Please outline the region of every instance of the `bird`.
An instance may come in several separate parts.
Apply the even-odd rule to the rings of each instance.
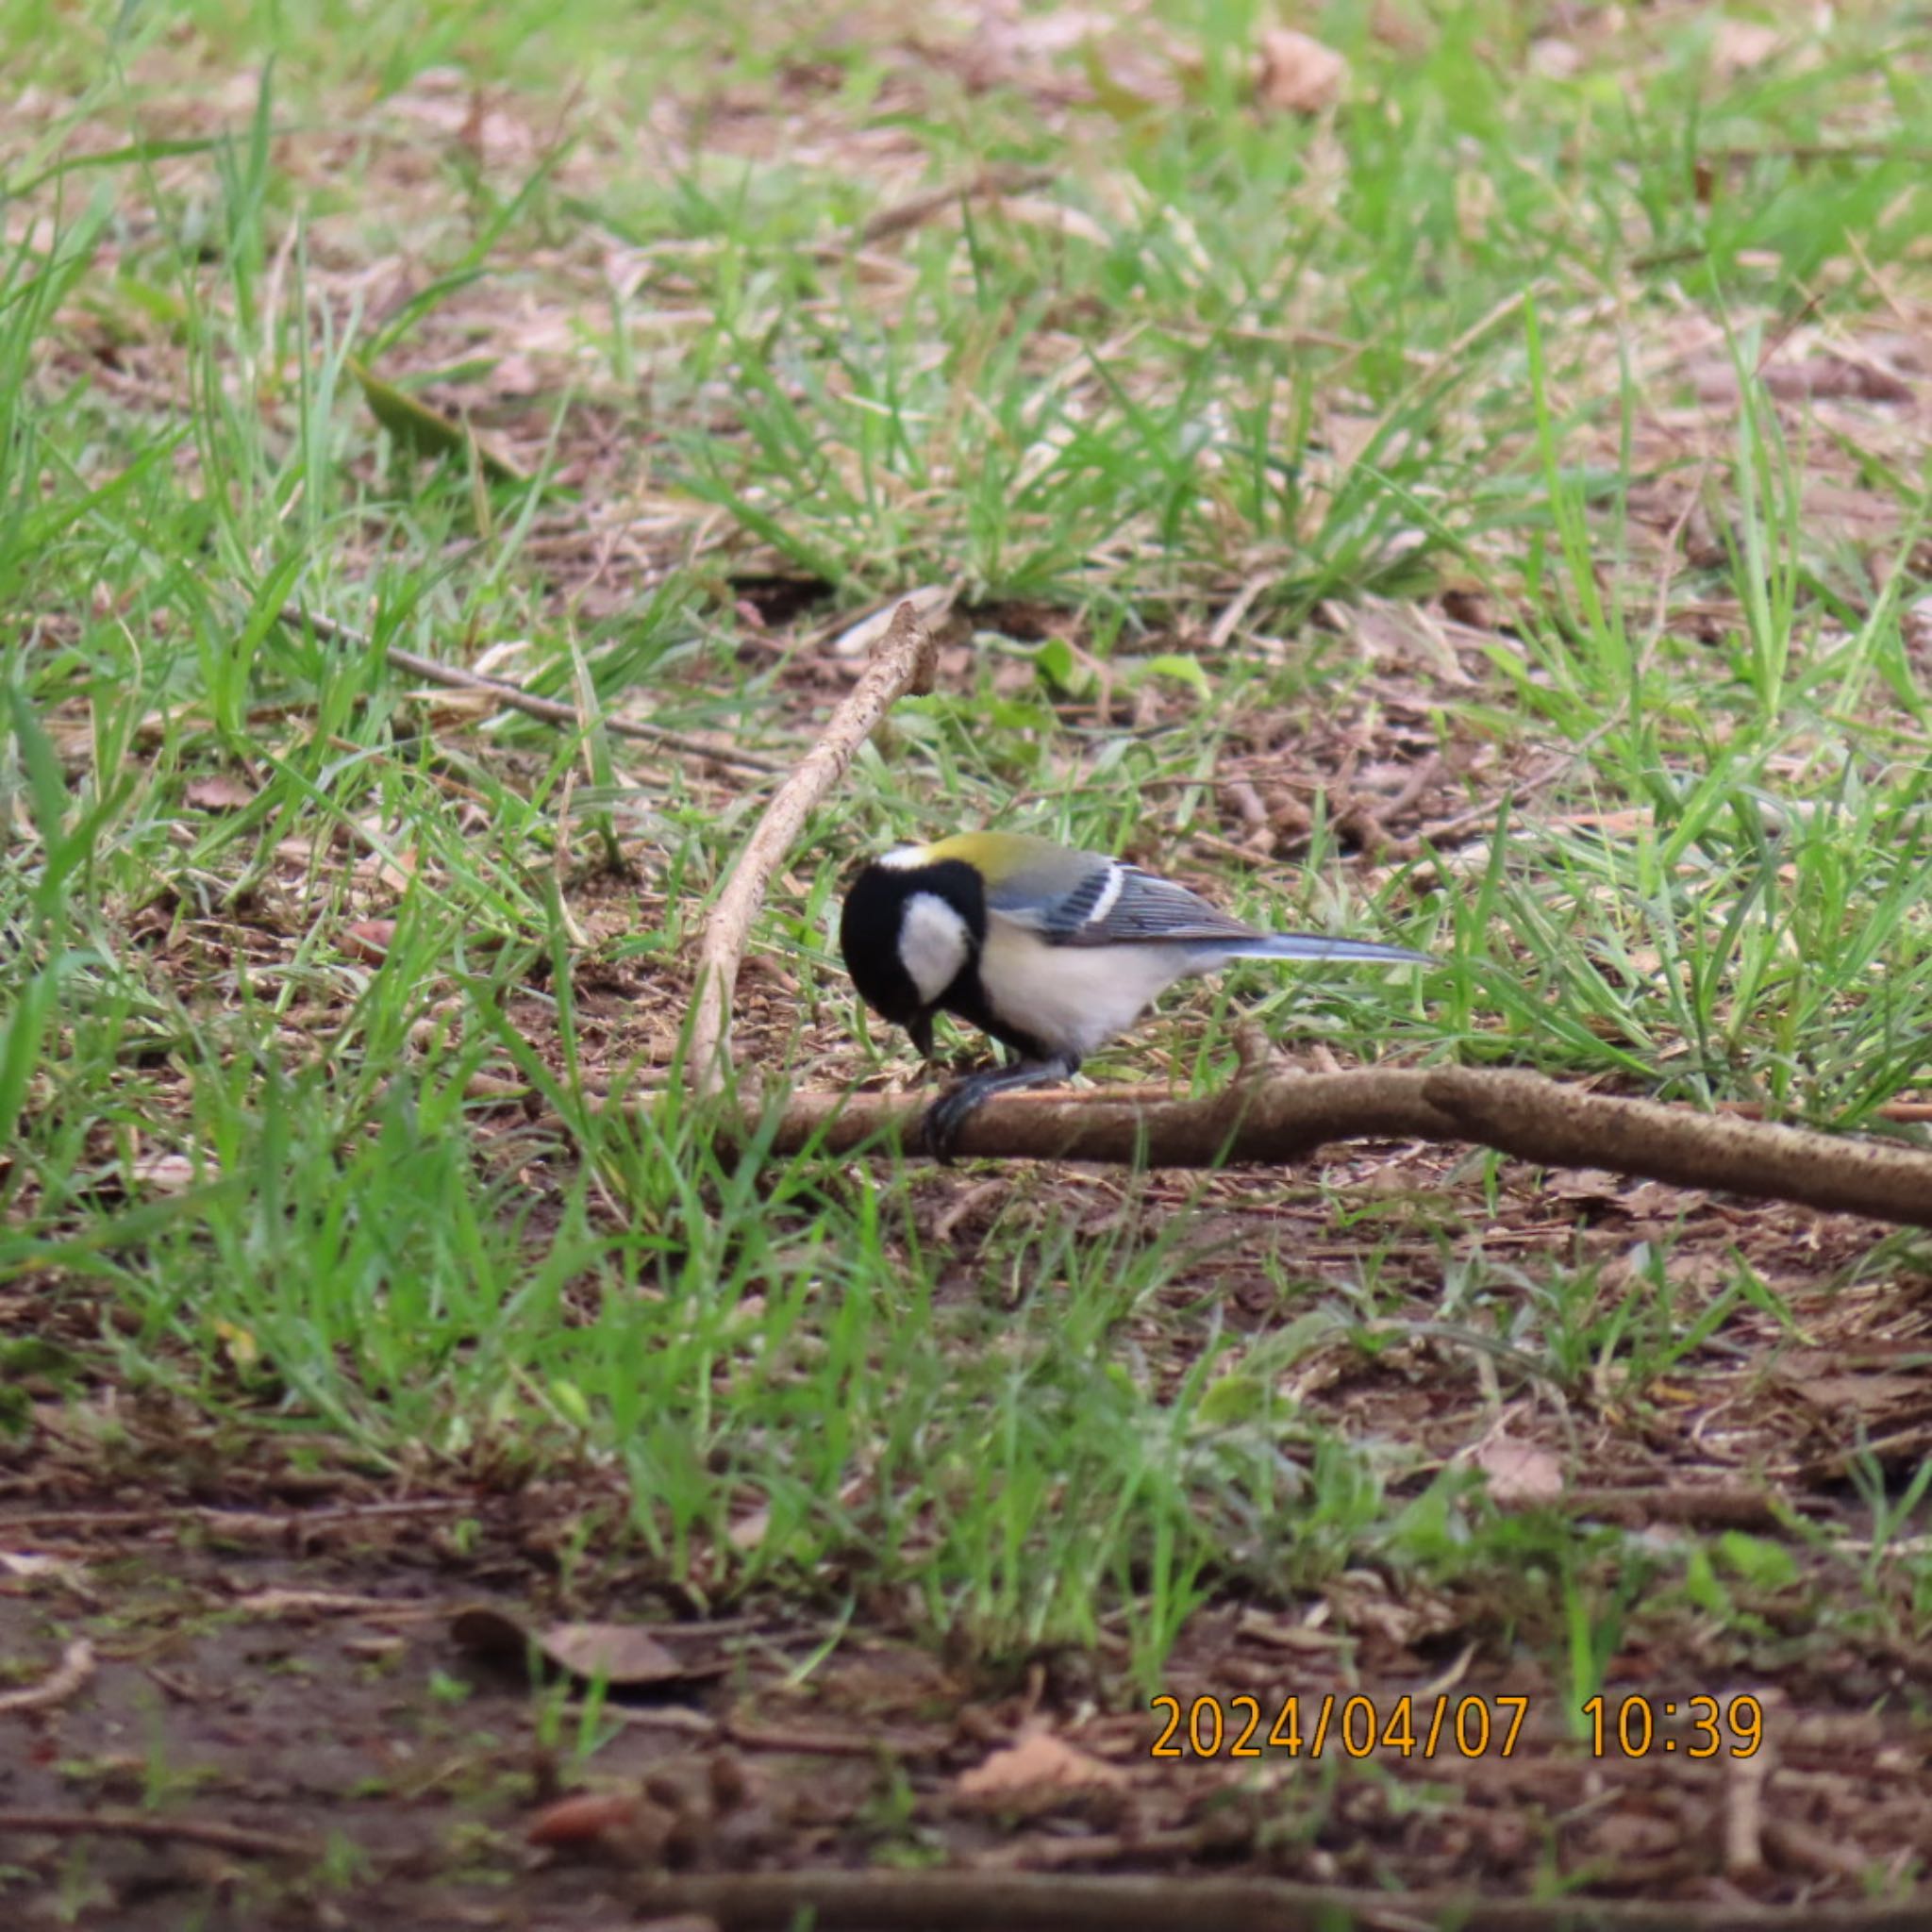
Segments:
[[[947,1161],[965,1120],[996,1092],[1064,1081],[1103,1043],[1130,1028],[1151,1003],[1174,982],[1246,958],[1433,965],[1432,956],[1402,946],[1257,928],[1211,905],[1190,889],[1124,860],[1027,834],[985,830],[895,847],[862,864],[847,886],[841,915],[840,948],[854,987],[869,1008],[906,1030],[923,1058],[934,1057],[934,1017],[942,1010],[984,1031],[1013,1056],[1008,1064],[970,1076],[944,1091],[924,1115],[921,1134],[929,1154]]]

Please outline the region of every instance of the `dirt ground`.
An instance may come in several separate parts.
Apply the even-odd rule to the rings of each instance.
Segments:
[[[419,1926],[603,1925],[650,1917],[665,1874],[946,1867],[964,1887],[1017,1872],[1270,1877],[1333,1889],[1468,1887],[1530,1897],[1553,1869],[1591,1874],[1598,1900],[1803,1901],[1916,1859],[1932,1797],[1922,1722],[1928,1658],[1879,1617],[1826,1641],[1786,1588],[1733,1586],[1727,1618],[1670,1617],[1668,1646],[1624,1651],[1602,1751],[1578,1735],[1560,1688],[1528,1662],[1499,1672],[1512,1634],[1547,1638],[1563,1614],[1554,1577],[1531,1564],[1509,1602],[1344,1571],[1312,1605],[1229,1601],[1192,1618],[1155,1696],[1127,1679],[1119,1632],[1088,1653],[947,1657],[919,1646],[889,1591],[708,1605],[651,1583],[620,1551],[624,1497],[606,1473],[399,1479],[347,1468],[325,1441],[268,1470],[196,1418],[108,1394],[97,1410],[43,1407],[44,1426],[0,1464],[0,1644],[17,1681],[0,1699],[0,1888],[18,1924],[340,1926],[375,1914]],[[1474,1449],[1496,1494],[1527,1511],[1546,1499],[1553,1426],[1592,1477],[1564,1500],[1582,1551],[1594,1523],[1641,1526],[1662,1553],[1675,1537],[1812,1525],[1856,1539],[1867,1511],[1839,1446],[1849,1405],[1888,1463],[1916,1461],[1932,1423],[1918,1381],[1895,1371],[1922,1346],[1928,1298],[1816,1291],[1873,1233],[1860,1222],[1645,1191],[1635,1200],[1570,1185],[1507,1197],[1486,1236],[1624,1244],[1638,1214],[1690,1215],[1714,1250],[1750,1255],[1818,1346],[1767,1373],[1748,1349],[1751,1315],[1727,1330],[1739,1370],[1657,1403],[1647,1433],[1618,1429],[1613,1415],[1528,1418]],[[1372,1371],[1337,1356],[1307,1395],[1355,1435],[1396,1434],[1465,1456],[1475,1379],[1440,1341],[1392,1340]],[[531,1657],[526,1633],[564,1655],[604,1621],[658,1641],[608,1660],[608,1694]],[[1423,1153],[1395,1147],[1349,1150],[1355,1187],[1417,1186]],[[921,1208],[971,1230],[970,1183],[932,1176]],[[1267,1321],[1269,1290],[1232,1274],[1222,1286],[1226,1319]],[[1307,1256],[1319,1267],[1322,1209],[1310,1206]],[[85,1324],[70,1297],[49,1327]]]

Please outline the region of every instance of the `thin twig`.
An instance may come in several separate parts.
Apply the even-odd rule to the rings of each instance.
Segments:
[[[1731,1757],[1726,1767],[1724,1811],[1724,1870],[1728,1879],[1748,1882],[1764,1871],[1765,1790],[1776,1764],[1774,1744],[1743,1757]]]
[[[85,1638],[72,1641],[64,1651],[60,1663],[44,1678],[35,1685],[0,1694],[0,1714],[18,1714],[49,1708],[66,1701],[81,1689],[95,1671],[95,1654],[92,1645]]]
[[[393,644],[383,647],[389,662],[402,673],[441,687],[487,694],[504,707],[546,722],[576,729],[585,722],[577,707],[529,692],[513,683],[441,663]],[[728,749],[655,724],[608,717],[602,722],[610,734],[739,769],[774,776],[787,769],[782,762],[755,754]],[[341,643],[366,652],[375,648],[374,639],[351,626],[290,603],[278,612],[280,622],[297,630],[306,627],[325,641]]]
[[[952,1870],[920,1872],[800,1870],[791,1872],[654,1878],[643,1882],[636,1904],[649,1917],[687,1912],[708,1916],[730,1932],[789,1927],[807,1916],[824,1932],[1171,1932],[1178,1925],[1203,1932],[1307,1932],[1342,1924],[1372,1932],[1453,1924],[1467,1932],[1924,1932],[1927,1907],[1923,1903],[1810,1907],[1802,1911],[1728,1903],[1659,1903],[1581,1899],[1486,1899],[1466,1891],[1394,1893],[1382,1890],[1185,1874],[1119,1876]]]
[[[949,184],[918,193],[878,210],[869,217],[859,230],[859,245],[866,247],[922,225],[933,216],[974,198],[1027,193],[1051,184],[1057,176],[1054,169],[1007,163],[991,166],[967,182]]]
[[[124,1836],[155,1842],[183,1842],[250,1857],[312,1859],[320,1857],[321,1845],[307,1838],[253,1829],[211,1820],[172,1818],[111,1809],[91,1812],[20,1809],[0,1811],[0,1833],[68,1837],[97,1835]]]
[[[911,603],[902,603],[858,683],[833,713],[821,736],[774,795],[741,850],[708,918],[698,956],[696,1005],[688,1066],[696,1091],[712,1094],[723,1089],[729,1065],[731,1000],[749,931],[762,905],[768,882],[801,832],[806,819],[840,781],[857,750],[901,695],[929,691],[936,667],[936,643]]]
[[[1918,1124],[1932,1123],[1932,1102],[1899,1101],[1883,1104],[1868,1110],[1864,1118],[1900,1124]],[[1720,1101],[1713,1104],[1713,1110],[1721,1114],[1746,1120],[1765,1120],[1770,1111],[1762,1102]]]
[[[429,1499],[387,1501],[314,1509],[293,1505],[284,1513],[210,1506],[165,1505],[150,1508],[102,1510],[50,1509],[0,1517],[0,1538],[22,1531],[56,1529],[79,1533],[107,1530],[167,1528],[186,1519],[235,1533],[284,1533],[298,1529],[306,1535],[320,1526],[393,1517],[456,1513],[476,1509],[475,1497],[455,1496]]]
[[[1624,1175],[1850,1212],[1907,1225],[1932,1226],[1932,1154],[1885,1143],[1699,1112],[1690,1108],[1601,1095],[1521,1071],[1448,1067],[1283,1074],[1242,1080],[1208,1097],[1145,1105],[1064,1091],[1000,1096],[968,1118],[958,1138],[959,1154],[1187,1168],[1293,1163],[1326,1142],[1361,1138],[1402,1138],[1486,1145],[1541,1166],[1603,1168]],[[791,1096],[772,1144],[774,1153],[791,1155],[812,1143],[832,1154],[895,1140],[907,1155],[917,1150],[924,1098],[808,1092]]]

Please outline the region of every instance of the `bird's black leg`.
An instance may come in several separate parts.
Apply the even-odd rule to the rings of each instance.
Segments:
[[[974,1074],[948,1089],[927,1110],[922,1123],[921,1137],[927,1153],[943,1164],[952,1162],[954,1141],[967,1119],[994,1093],[1065,1081],[1077,1072],[1080,1060],[1070,1055],[1059,1055],[1046,1060],[1017,1060],[1009,1065]]]

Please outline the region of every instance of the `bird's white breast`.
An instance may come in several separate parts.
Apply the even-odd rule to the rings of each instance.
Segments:
[[[1127,1029],[1160,992],[1185,974],[1220,962],[1197,947],[1145,942],[1088,947],[1049,944],[1030,929],[996,916],[991,917],[979,961],[980,981],[993,1011],[1052,1049],[1084,1058],[1102,1043]]]
[[[938,1000],[964,967],[971,950],[971,937],[963,917],[946,900],[932,892],[913,892],[904,902],[898,945],[900,960],[924,1004],[930,1005]]]

